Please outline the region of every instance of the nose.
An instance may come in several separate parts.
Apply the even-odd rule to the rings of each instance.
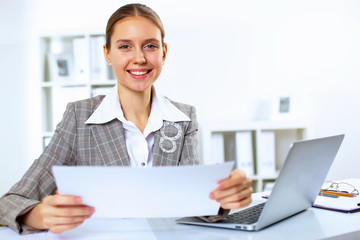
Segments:
[[[134,55],[133,62],[136,64],[142,64],[146,63],[146,59],[144,54],[142,50],[136,50],[135,52],[134,50]]]

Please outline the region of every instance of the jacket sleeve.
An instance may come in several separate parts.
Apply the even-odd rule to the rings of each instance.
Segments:
[[[198,148],[198,124],[196,116],[196,111],[195,107],[191,106],[190,109],[190,117],[191,121],[190,121],[185,133],[184,139],[184,143],[181,154],[180,161],[180,165],[198,165],[199,163]]]
[[[37,232],[41,230],[32,229],[22,224],[18,221],[18,217],[26,213],[38,204],[40,203],[43,198],[49,195],[55,194],[57,188],[54,179],[51,168],[55,165],[71,165],[75,155],[76,123],[76,118],[73,104],[69,103],[63,116],[62,120],[57,126],[52,139],[39,158],[35,160],[31,166],[26,172],[19,182],[16,183],[5,195],[0,198],[0,225],[8,226],[19,233],[26,233]]]

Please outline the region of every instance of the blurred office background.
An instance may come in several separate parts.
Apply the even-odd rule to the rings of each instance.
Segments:
[[[245,1],[233,0],[215,1],[203,0],[189,1],[152,0],[140,2],[151,6],[162,18],[166,32],[165,40],[168,44],[168,57],[162,74],[156,86],[170,98],[197,106],[198,122],[236,120],[243,121],[272,120],[278,99],[282,96],[290,96],[292,111],[289,119],[305,122],[308,126],[307,137],[312,138],[344,133],[346,137],[328,176],[329,179],[341,179],[360,176],[360,149],[358,145],[360,141],[360,101],[359,97],[360,65],[360,2],[356,0],[306,0],[296,1],[278,0]],[[46,31],[73,31],[91,28],[104,28],[109,17],[120,6],[131,1],[107,0],[0,0],[0,77],[1,81],[0,156],[0,191],[1,195],[22,176],[31,163],[42,152],[41,133],[41,112],[40,83],[39,36]]]

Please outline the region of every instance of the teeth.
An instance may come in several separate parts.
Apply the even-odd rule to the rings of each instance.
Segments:
[[[130,71],[130,73],[134,75],[139,75],[137,76],[142,75],[143,75],[147,73],[147,71]]]

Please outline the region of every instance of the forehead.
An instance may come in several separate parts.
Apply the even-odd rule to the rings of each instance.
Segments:
[[[113,29],[112,40],[116,41],[120,39],[134,40],[144,38],[144,39],[153,38],[157,39],[161,42],[161,32],[158,26],[150,20],[144,17],[135,16],[133,17],[127,17],[121,20],[117,21],[114,25]]]

